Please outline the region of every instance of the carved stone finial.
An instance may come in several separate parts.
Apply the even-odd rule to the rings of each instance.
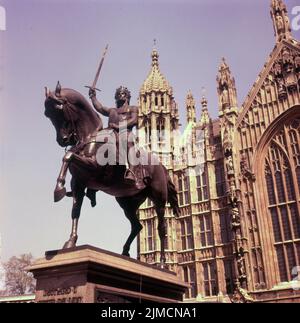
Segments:
[[[274,30],[276,38],[276,41],[279,42],[284,39],[290,39],[291,37],[291,28],[286,6],[283,0],[272,0],[271,5],[271,15],[273,22]]]
[[[191,94],[191,90],[189,90],[189,91],[186,98],[186,105],[187,119],[187,123],[196,123],[196,113],[195,102],[192,92]]]
[[[231,74],[231,72],[228,65],[225,60],[225,58],[222,58],[217,78],[217,88],[219,96],[219,107],[220,111],[222,111],[228,108],[233,107],[237,107],[237,96],[235,84],[235,81]]]

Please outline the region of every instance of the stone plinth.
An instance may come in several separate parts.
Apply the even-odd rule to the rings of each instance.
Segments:
[[[136,303],[143,302],[176,303],[183,301],[183,295],[188,285],[184,283],[177,277],[175,273],[165,270],[110,252],[86,245],[70,249],[47,252],[45,257],[36,261],[29,269],[37,280],[36,302],[67,303]]]

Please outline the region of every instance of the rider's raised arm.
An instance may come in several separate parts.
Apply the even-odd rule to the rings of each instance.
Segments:
[[[109,114],[110,108],[105,107],[97,100],[96,95],[96,91],[94,89],[90,89],[89,94],[90,98],[95,109],[98,112],[105,116],[109,116]]]
[[[127,127],[128,127],[132,128],[130,127],[138,126],[138,107],[133,106],[132,108],[131,106],[131,116],[127,121]]]

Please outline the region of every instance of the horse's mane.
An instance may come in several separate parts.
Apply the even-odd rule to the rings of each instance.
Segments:
[[[97,114],[94,110],[91,105],[82,94],[77,91],[73,89],[65,88],[64,87],[61,91],[61,97],[66,98],[68,102],[81,108],[82,109],[86,110],[86,112],[90,112],[97,116]]]
[[[91,105],[82,94],[75,90],[67,88],[63,88],[62,90],[61,88],[61,97],[67,99],[67,102],[73,106],[77,107],[81,110],[84,111],[84,114],[97,123],[99,123],[99,128],[102,128],[103,126],[101,118]]]

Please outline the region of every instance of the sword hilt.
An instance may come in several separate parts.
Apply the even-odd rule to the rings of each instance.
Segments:
[[[85,88],[87,88],[95,90],[101,92],[101,90],[92,86],[85,86]]]

